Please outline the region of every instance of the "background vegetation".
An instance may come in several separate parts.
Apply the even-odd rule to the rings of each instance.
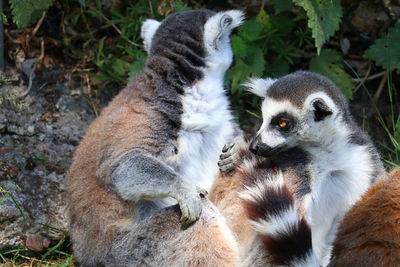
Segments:
[[[194,9],[207,8],[217,11],[232,8],[239,8],[247,11],[247,21],[231,36],[235,57],[234,63],[227,73],[226,82],[236,119],[244,129],[249,130],[259,121],[259,98],[245,93],[242,83],[249,77],[277,77],[299,69],[307,69],[328,76],[341,88],[350,101],[352,109],[358,121],[370,134],[380,149],[387,166],[397,166],[400,162],[400,116],[399,111],[400,37],[399,6],[389,1],[285,0],[255,1],[234,1],[202,0],[198,1],[150,0],[9,0],[2,15],[5,21],[7,41],[7,61],[20,69],[19,63],[28,58],[34,59],[38,69],[61,67],[65,73],[71,88],[86,86],[88,95],[93,101],[93,109],[97,113],[105,96],[113,95],[135,77],[144,67],[146,57],[140,38],[141,21],[149,17],[160,20],[172,12]],[[0,261],[9,266],[31,263],[35,265],[57,265],[68,266],[73,264],[73,257],[69,252],[69,243],[63,239],[61,243],[51,247],[39,255],[30,253],[25,247],[1,252]]]

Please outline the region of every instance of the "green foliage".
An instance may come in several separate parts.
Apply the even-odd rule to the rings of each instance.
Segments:
[[[312,31],[312,35],[315,40],[315,45],[317,48],[317,52],[319,55],[323,44],[339,29],[339,24],[341,20],[342,14],[342,8],[340,4],[340,0],[292,0],[297,5],[303,7],[307,14],[308,20],[308,25]]]
[[[384,34],[380,39],[376,40],[374,45],[373,45],[366,51],[365,56],[370,59],[374,60],[378,66],[381,66],[386,69],[391,70],[397,69],[398,73],[400,72],[400,23],[396,23],[395,26],[389,29],[387,34]]]
[[[95,0],[81,0],[81,13],[69,14],[66,18],[69,23],[75,27],[82,25],[90,26],[93,17],[102,28],[107,28],[115,35],[110,38],[109,36],[103,37],[93,36],[83,45],[89,47],[96,52],[95,58],[92,62],[97,68],[97,73],[90,73],[91,77],[101,82],[102,90],[113,84],[118,84],[118,86],[124,86],[129,81],[131,81],[144,69],[146,57],[143,47],[140,32],[141,26],[143,21],[148,18],[152,18],[161,21],[164,17],[156,12],[158,11],[157,1],[141,0],[136,1],[125,7],[124,11],[110,10],[102,10],[101,1]],[[185,5],[183,1],[174,1],[174,12],[189,10],[192,8]],[[89,28],[88,31],[97,32]]]
[[[284,13],[276,14],[268,14],[262,9],[256,17],[248,20],[240,26],[236,34],[232,36],[232,45],[235,59],[234,64],[228,71],[226,75],[226,86],[230,88],[231,98],[235,109],[239,110],[245,108],[240,112],[246,112],[256,117],[256,112],[259,102],[258,98],[249,94],[245,94],[242,84],[246,82],[251,77],[279,77],[290,72],[290,66],[295,64],[296,59],[300,56],[296,49],[301,49],[305,46],[311,44],[311,32],[305,27],[295,25],[296,20]]]
[[[63,233],[63,238],[55,244],[51,246],[40,252],[34,253],[24,246],[8,249],[0,251],[0,266],[58,266],[61,267],[75,266],[74,261],[74,256],[71,250],[71,244],[67,238],[68,233],[53,227],[50,227],[46,225],[41,225],[41,226],[50,228],[54,231],[61,232]],[[29,260],[29,265],[27,263]]]
[[[293,4],[291,0],[272,0],[272,3],[274,7],[274,10],[276,14],[279,13],[286,11],[288,11],[292,8]]]
[[[338,52],[334,50],[328,49],[324,49],[319,56],[312,58],[309,69],[314,72],[319,73],[331,79],[342,91],[348,99],[352,99],[352,94],[354,87],[353,83],[349,74],[346,73],[344,69],[342,64],[342,60]]]
[[[41,17],[43,12],[47,10],[52,4],[54,0],[10,0],[10,2],[12,9],[13,21],[17,24],[18,28],[24,28],[29,26],[36,21]]]
[[[138,57],[135,62],[131,65],[129,75],[129,81],[133,81],[136,76],[141,72],[142,72],[145,66],[146,56],[143,54],[139,56]]]

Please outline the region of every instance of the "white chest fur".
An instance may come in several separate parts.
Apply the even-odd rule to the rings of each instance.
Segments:
[[[229,103],[226,95],[223,89],[222,78],[214,75],[206,75],[203,79],[190,88],[186,89],[182,100],[183,104],[182,127],[178,140],[178,149],[179,153],[177,162],[178,170],[182,177],[187,183],[194,184],[204,189],[209,190],[213,182],[218,169],[217,162],[223,146],[233,138],[234,127],[232,115],[229,110]]]
[[[330,151],[312,152],[314,158],[312,166],[312,173],[313,179],[311,208],[307,216],[312,228],[313,247],[319,259],[320,263],[324,266],[329,262],[331,245],[336,235],[338,225],[345,213],[361,196],[368,188],[372,177],[373,167],[368,149],[366,146],[344,144],[337,146],[334,150]]]

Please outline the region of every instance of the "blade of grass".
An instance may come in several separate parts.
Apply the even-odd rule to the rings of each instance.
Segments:
[[[0,258],[5,262],[3,263],[7,264],[7,266],[11,267],[11,266],[8,262],[6,258],[4,257],[2,253],[0,253]]]

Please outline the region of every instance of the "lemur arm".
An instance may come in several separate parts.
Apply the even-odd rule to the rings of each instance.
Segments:
[[[188,224],[198,219],[201,212],[201,208],[200,195],[195,186],[185,183],[180,175],[175,172],[172,168],[160,160],[142,150],[132,150],[120,160],[118,165],[114,168],[110,174],[110,184],[120,197],[126,200],[137,201],[141,199],[151,199],[169,197],[174,197],[178,202],[182,213],[181,224]]]

